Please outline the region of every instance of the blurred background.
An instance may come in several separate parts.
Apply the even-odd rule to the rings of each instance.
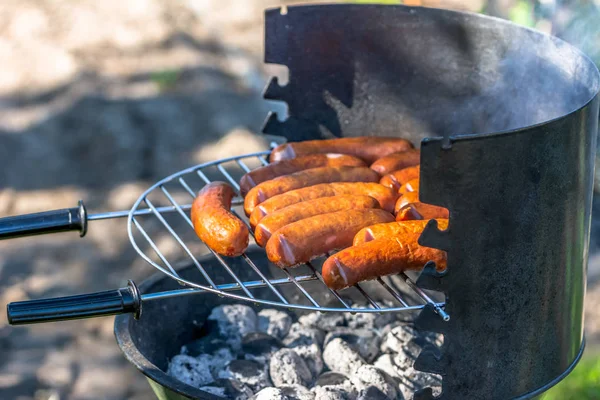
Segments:
[[[263,65],[263,12],[266,7],[295,3],[281,0],[76,0],[3,0],[0,4],[0,217],[73,206],[82,198],[91,212],[126,210],[150,183],[185,167],[224,156],[257,151],[267,147],[259,129],[269,109],[286,112],[281,104],[269,104],[261,99],[261,91],[269,76],[278,75],[285,81],[283,68]],[[153,397],[145,379],[123,359],[112,334],[112,318],[15,328],[11,328],[4,317],[0,318],[0,398],[25,400],[146,399]],[[140,281],[154,272],[130,247],[123,219],[92,223],[85,241],[75,233],[0,242],[0,303],[124,287],[128,278]],[[405,4],[465,10],[493,15],[558,36],[577,46],[600,64],[600,0],[468,0],[405,0]],[[553,399],[600,399],[600,307],[600,214],[595,201],[586,311],[588,346],[584,362],[548,396]],[[392,0],[376,3],[401,3]]]

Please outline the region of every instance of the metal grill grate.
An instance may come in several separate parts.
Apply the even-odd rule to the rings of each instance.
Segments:
[[[238,196],[233,200],[232,211],[248,225],[248,221],[241,207],[243,200],[239,195],[239,186],[235,177],[251,171],[251,166],[268,165],[266,157],[270,151],[265,151],[211,162],[181,171],[158,182],[141,195],[128,214],[128,233],[132,245],[145,261],[177,281],[186,288],[178,290],[141,295],[144,301],[189,294],[208,292],[240,300],[280,307],[319,311],[346,312],[396,312],[422,309],[426,304],[430,304],[445,321],[450,318],[443,308],[443,303],[437,302],[427,293],[416,286],[412,277],[404,273],[398,275],[400,279],[380,278],[373,282],[357,284],[353,289],[346,289],[340,293],[327,287],[319,271],[318,263],[323,261],[324,257],[305,264],[301,267],[280,269],[273,265],[265,266],[265,257],[259,262],[251,258],[248,252],[241,256],[247,267],[244,278],[231,265],[231,260],[216,253],[205,246],[195,234],[189,212],[196,193],[206,184],[214,180],[226,181],[237,190]],[[199,262],[197,256],[202,251],[210,251],[223,270],[217,271],[209,270]],[[174,266],[191,261],[201,274],[194,280],[180,276]],[[329,292],[333,300],[333,305],[319,304],[310,293],[316,290]],[[378,301],[370,293],[375,286],[379,292],[382,288],[389,296],[390,301]],[[365,302],[349,302],[343,294],[348,290],[354,290]],[[252,291],[259,288],[268,288],[269,296],[258,296]],[[282,289],[284,285],[294,287],[297,295],[284,294]],[[154,239],[150,231],[162,230],[164,234]],[[245,279],[249,271],[254,275],[253,279]],[[223,282],[223,276],[229,277]],[[271,270],[265,272],[265,267]]]

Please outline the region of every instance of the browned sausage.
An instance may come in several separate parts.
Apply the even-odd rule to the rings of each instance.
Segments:
[[[396,215],[399,213],[400,209],[409,204],[419,202],[419,193],[420,192],[417,191],[413,192],[407,192],[401,195],[398,199],[395,206],[394,213]]]
[[[306,262],[327,252],[351,246],[354,235],[362,228],[378,223],[393,221],[393,217],[389,212],[379,209],[369,209],[367,210],[347,210],[314,216],[293,223],[283,227],[273,234],[267,243],[266,250],[268,259],[279,267],[286,267]]]
[[[264,247],[272,234],[282,227],[294,222],[313,216],[344,210],[356,210],[374,208],[380,208],[378,201],[370,196],[362,195],[339,195],[341,196],[325,197],[294,204],[274,212],[264,217],[256,227],[255,234],[255,238],[258,245]]]
[[[244,202],[244,208],[247,215],[250,215],[257,205],[272,197],[292,190],[324,183],[339,182],[376,182],[380,179],[377,173],[366,167],[320,167],[301,171],[289,175],[283,176],[261,183],[250,190],[246,196]]]
[[[244,175],[240,181],[240,190],[243,197],[248,191],[255,186],[261,183],[277,177],[312,168],[329,166],[330,167],[350,166],[357,167],[362,167],[366,166],[365,162],[358,158],[353,156],[341,154],[311,154],[292,159],[279,161],[256,169]]]
[[[449,213],[448,209],[441,207],[420,202],[414,202],[406,205],[399,210],[396,216],[396,221],[401,221],[425,219],[449,219]]]
[[[348,194],[361,194],[370,196],[377,199],[382,209],[393,212],[398,195],[396,191],[376,183],[359,183],[337,182],[338,183],[322,184],[290,191],[286,193],[272,197],[258,205],[251,214],[250,219],[251,226],[255,228],[263,217],[275,211],[296,203],[315,199],[325,197]]]
[[[437,249],[420,246],[417,241],[420,234],[411,233],[404,236],[388,239],[378,239],[345,249],[329,257],[324,263],[322,269],[322,275],[326,285],[332,289],[337,290],[352,286],[362,281],[375,279],[379,277],[398,273],[408,270],[421,270],[428,261],[434,261],[438,271],[444,270],[446,266],[446,252]]]
[[[383,157],[374,162],[370,167],[372,169],[381,175],[385,175],[397,170],[401,170],[408,167],[419,165],[420,161],[420,151],[417,149],[412,149],[410,150],[393,153]]]
[[[411,220],[409,221],[398,221],[389,223],[377,224],[363,229],[356,234],[353,240],[353,245],[356,246],[369,241],[397,237],[395,236],[401,237],[408,234],[421,234],[430,220]],[[448,227],[448,219],[437,219],[438,228],[444,230]]]
[[[417,178],[409,181],[402,185],[400,189],[399,188],[399,193],[404,194],[410,192],[417,192],[419,189],[419,178]]]
[[[394,137],[385,137],[367,136],[363,137],[344,138],[321,140],[316,140],[287,143],[277,146],[271,153],[270,158],[270,162],[293,158],[303,155],[317,153],[337,153],[355,155],[370,164],[382,157],[392,153],[412,149],[413,145],[407,140]]]
[[[203,187],[200,191],[192,204],[191,213],[191,219],[196,233],[203,242],[210,248],[221,255],[230,256],[237,256],[242,254],[248,246],[249,240],[249,231],[246,225],[238,218],[231,213],[230,209],[233,198],[235,194],[233,189],[227,184],[223,182],[212,182]]]
[[[405,168],[401,170],[395,171],[382,177],[379,183],[395,190],[399,190],[402,185],[409,181],[413,179],[418,179],[420,175],[420,165],[411,167]]]

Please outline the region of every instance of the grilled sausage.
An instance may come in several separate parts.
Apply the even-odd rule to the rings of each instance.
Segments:
[[[410,150],[393,153],[383,157],[374,162],[370,167],[372,169],[381,175],[385,175],[397,170],[401,170],[408,167],[419,165],[420,161],[420,151],[417,149],[412,149]]]
[[[379,183],[395,190],[399,190],[402,185],[413,179],[418,179],[420,175],[420,165],[411,167],[405,168],[401,170],[395,171],[382,177]]]
[[[395,152],[405,151],[413,148],[413,145],[408,141],[404,139],[393,137],[373,137],[361,137],[343,138],[323,140],[316,140],[287,143],[278,146],[271,152],[269,161],[271,162],[294,158],[303,155],[317,153],[337,153],[354,155],[362,159],[366,162],[370,164],[382,157]]]
[[[407,192],[401,195],[398,199],[395,206],[394,210],[394,214],[397,215],[400,211],[400,209],[409,204],[419,202],[419,193],[420,192],[417,191],[413,192]]]
[[[329,166],[330,167],[350,166],[357,167],[362,167],[366,166],[365,162],[358,158],[353,156],[341,154],[333,154],[314,154],[302,156],[292,159],[279,161],[256,169],[244,175],[240,181],[240,189],[242,196],[246,195],[250,189],[261,183],[277,177],[312,168]]]
[[[389,212],[378,209],[370,209],[366,210],[347,210],[314,216],[290,224],[281,228],[271,236],[266,245],[267,256],[270,261],[282,268],[306,262],[327,252],[351,246],[354,235],[362,228],[378,223],[393,221],[393,217]]]
[[[242,254],[248,246],[249,240],[249,231],[246,225],[238,218],[231,213],[230,209],[233,198],[235,194],[233,188],[223,182],[213,182],[208,184],[199,192],[192,205],[191,212],[191,219],[196,233],[203,242],[210,248],[221,255],[228,256],[237,256]]]
[[[256,227],[255,234],[255,238],[258,245],[264,247],[271,235],[279,229],[291,223],[313,216],[344,210],[355,210],[375,208],[380,208],[378,201],[370,196],[362,195],[340,195],[342,196],[325,197],[294,204],[274,212],[264,217]]]
[[[424,219],[449,219],[449,213],[448,209],[441,207],[420,202],[414,202],[406,205],[399,210],[396,216],[397,221],[417,220]]]
[[[404,194],[410,192],[418,192],[419,188],[419,178],[417,178],[409,181],[402,185],[400,189],[399,188],[399,193]]]
[[[366,167],[320,167],[297,172],[289,175],[278,177],[269,181],[264,182],[256,186],[249,191],[244,200],[244,208],[247,215],[250,215],[257,205],[272,197],[295,189],[312,186],[323,183],[340,182],[376,182],[380,179],[377,173]]]
[[[398,195],[396,191],[376,183],[359,183],[337,182],[336,183],[322,184],[290,191],[283,194],[272,197],[258,205],[250,215],[250,224],[254,229],[263,217],[273,212],[293,204],[314,199],[339,195],[350,194],[361,194],[370,196],[376,199],[379,203],[382,209],[393,212]]]
[[[353,240],[353,245],[356,246],[374,240],[398,237],[403,237],[410,234],[422,234],[423,231],[429,220],[412,220],[408,221],[398,221],[389,223],[377,224],[360,230],[355,236]],[[438,228],[444,230],[448,227],[448,219],[437,219]]]
[[[345,249],[329,257],[324,263],[322,269],[322,274],[325,284],[332,289],[337,290],[352,286],[362,281],[375,279],[379,277],[398,273],[408,270],[421,270],[427,262],[432,261],[436,262],[436,269],[440,271],[446,269],[446,252],[437,249],[420,246],[417,241],[420,234],[412,233],[403,236],[389,239],[378,239]]]

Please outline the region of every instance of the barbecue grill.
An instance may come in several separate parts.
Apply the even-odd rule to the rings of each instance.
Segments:
[[[261,249],[253,247],[240,258],[232,259],[209,253],[193,232],[187,211],[197,190],[214,179],[225,180],[237,189],[240,175],[266,162],[268,151],[215,161],[180,171],[154,184],[127,211],[88,215],[82,202],[77,208],[0,219],[0,238],[73,230],[85,235],[88,221],[110,218],[126,218],[130,241],[140,256],[162,273],[138,288],[131,280],[127,288],[93,294],[8,304],[8,317],[11,325],[119,314],[114,325],[118,341],[126,355],[166,397],[217,398],[173,379],[163,372],[168,357],[193,336],[194,324],[213,304],[235,300],[302,311],[382,313],[420,311],[415,323],[420,329],[444,334],[444,346],[424,350],[415,363],[415,369],[443,375],[441,399],[481,399],[534,398],[566,376],[579,360],[584,348],[582,308],[584,298],[598,114],[600,78],[595,65],[576,49],[557,39],[494,18],[450,11],[399,6],[359,5],[318,5],[273,9],[266,11],[265,61],[289,67],[289,83],[282,87],[274,78],[265,90],[265,98],[287,102],[290,116],[282,122],[273,114],[267,118],[263,132],[292,140],[369,135],[402,136],[421,144],[420,200],[450,209],[449,230],[440,232],[432,220],[422,235],[419,243],[448,251],[448,272],[440,274],[428,265],[419,276],[404,274],[361,284],[338,293],[324,286],[317,260],[295,269],[279,269],[268,263]],[[171,243],[151,237],[158,226]],[[238,198],[231,209],[245,220]],[[419,400],[434,398],[429,390],[414,395]],[[345,300],[361,296],[368,306]]]

